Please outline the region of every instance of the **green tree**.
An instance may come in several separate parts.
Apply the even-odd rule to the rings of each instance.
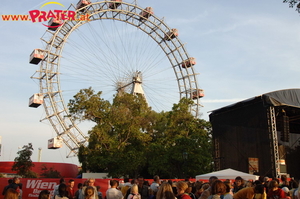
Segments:
[[[153,174],[165,175],[165,178],[182,178],[190,176],[194,176],[200,173],[208,172],[212,170],[212,155],[211,132],[211,126],[209,122],[195,118],[189,111],[193,101],[183,98],[178,104],[174,104],[172,110],[166,115],[167,121],[164,129],[161,129],[159,139],[158,139],[151,143],[148,157],[152,160],[149,163],[149,173]]]
[[[81,121],[85,120],[94,121],[95,125],[89,132],[89,144],[87,147],[81,146],[78,157],[84,171],[88,170],[92,172],[106,172],[113,177],[119,177],[123,176],[136,177],[139,175],[148,176],[152,176],[158,174],[167,178],[182,177],[186,175],[193,176],[201,172],[206,172],[211,171],[211,164],[212,160],[210,135],[211,129],[209,122],[195,118],[189,110],[193,102],[192,100],[182,99],[179,103],[174,105],[172,111],[158,113],[152,110],[147,104],[142,95],[132,95],[124,93],[123,95],[116,95],[112,103],[101,98],[101,92],[95,93],[91,88],[80,91],[68,105],[70,110],[70,116]]]
[[[296,12],[297,10],[300,14],[300,4],[299,0],[283,0],[283,3],[288,3],[290,8],[294,8],[296,5]]]
[[[288,3],[291,8],[292,6],[292,9],[295,5],[299,3],[299,1],[297,0],[283,0],[283,3]]]
[[[143,149],[150,138],[144,131],[149,128],[150,123],[146,116],[152,112],[147,105],[143,96],[139,95],[132,95],[124,93],[122,96],[116,96],[111,104],[101,98],[101,92],[96,93],[90,88],[88,89],[83,89],[69,102],[70,113],[73,118],[79,120],[87,120],[94,121],[95,125],[89,132],[90,137],[88,147],[81,147],[79,151],[79,161],[82,162],[82,167],[84,171],[88,170],[92,172],[109,172],[110,176],[117,177],[124,176],[126,173],[134,176],[138,174],[140,169],[145,165],[146,160]],[[118,166],[122,161],[122,167]]]
[[[23,150],[18,151],[17,153],[19,156],[14,159],[14,163],[12,167],[12,171],[17,171],[17,174],[23,177],[28,177],[30,178],[36,176],[34,172],[31,171],[31,168],[34,167],[34,164],[33,164],[31,159],[33,148],[31,143],[27,144],[29,145],[24,145],[22,149]]]
[[[23,176],[26,178],[38,178],[38,174],[36,172],[29,170],[31,171],[29,171]]]
[[[55,168],[52,167],[48,168],[44,163],[41,167],[41,172],[40,177],[47,178],[61,178],[61,175],[59,171],[53,169]]]

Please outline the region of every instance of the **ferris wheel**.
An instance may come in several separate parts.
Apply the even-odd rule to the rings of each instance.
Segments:
[[[57,134],[57,138],[61,139],[70,150],[69,156],[77,155],[79,147],[88,144],[87,128],[84,130],[86,124],[80,124],[70,118],[67,105],[69,100],[81,89],[91,87],[95,90],[102,91],[102,99],[111,100],[118,92],[139,93],[144,95],[149,106],[156,111],[169,111],[174,103],[178,103],[180,98],[191,98],[195,102],[189,109],[195,117],[199,117],[200,107],[200,98],[204,96],[203,90],[199,88],[194,70],[195,58],[189,56],[184,45],[178,38],[178,29],[168,27],[165,22],[154,15],[153,8],[149,7],[143,8],[138,6],[136,2],[128,3],[117,0],[94,2],[81,0],[75,5],[71,5],[68,10],[74,10],[78,16],[87,16],[86,20],[70,20],[62,22],[53,20],[49,21],[50,26],[41,39],[45,47],[41,49],[35,49],[30,57],[30,63],[39,65],[39,68],[31,78],[39,80],[39,93],[34,94],[30,99],[29,106],[36,107],[43,104],[47,116],[41,120],[48,120]]]

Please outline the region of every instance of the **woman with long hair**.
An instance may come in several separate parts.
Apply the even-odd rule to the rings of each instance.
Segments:
[[[94,196],[95,192],[94,194],[95,190],[94,187],[90,186],[89,186],[85,189],[84,198],[85,199],[94,199]]]
[[[226,185],[220,180],[216,180],[212,183],[211,190],[211,197],[210,195],[208,199],[220,199],[222,194],[223,196],[226,192]]]
[[[156,199],[175,199],[175,195],[174,195],[172,187],[169,183],[165,182],[166,183],[162,183],[158,189],[158,191],[156,195]]]
[[[188,188],[188,184],[186,182],[180,181],[176,183],[177,194],[177,198],[180,199],[191,199],[191,198],[187,192],[186,191]]]
[[[7,189],[7,190],[4,196],[4,199],[18,199],[19,194],[15,189],[11,188]]]
[[[50,192],[47,190],[42,190],[39,195],[38,198],[39,199],[50,199]]]
[[[131,188],[130,190],[130,194],[128,195],[127,199],[141,199],[141,196],[138,191],[138,185],[134,184]]]
[[[63,183],[59,185],[58,190],[58,195],[55,196],[55,199],[68,199],[68,196],[67,185]]]

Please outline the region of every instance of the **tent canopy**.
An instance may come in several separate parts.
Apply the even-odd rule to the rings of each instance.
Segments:
[[[218,171],[205,174],[199,175],[196,176],[196,181],[199,180],[208,180],[211,176],[215,176],[219,178],[220,179],[234,179],[238,176],[242,177],[245,180],[256,180],[260,177],[259,176],[250,174],[248,173],[241,172],[233,169],[227,168],[229,169],[226,169]]]
[[[280,106],[289,106],[293,107],[300,108],[300,89],[283,89],[285,90],[280,90],[267,93],[254,97],[235,103],[215,110],[209,111],[213,113],[211,114],[216,114],[227,110],[244,106],[249,103],[252,102],[259,100],[263,100],[263,101],[265,105]]]

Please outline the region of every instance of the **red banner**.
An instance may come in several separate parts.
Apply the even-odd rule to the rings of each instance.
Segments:
[[[42,190],[49,190],[51,194],[51,196],[53,195],[54,187],[59,184],[59,179],[39,178],[20,178],[20,180],[22,184],[22,199],[34,199],[38,198],[39,194]],[[112,179],[95,179],[94,187],[95,186],[100,186],[100,191],[102,192],[103,196],[103,198],[106,194],[106,192],[109,187],[109,181]],[[0,178],[0,190],[2,194],[4,187],[8,185],[8,179],[10,178]],[[67,182],[71,179],[72,179],[76,182],[74,186],[76,192],[78,183],[83,183],[88,179],[83,179],[65,178],[66,183]],[[144,179],[148,181],[149,181],[150,185],[153,181],[153,179]],[[184,179],[182,179],[172,179],[172,181],[180,181]],[[116,179],[121,183],[123,182],[123,179]],[[0,199],[3,199],[3,195],[1,194],[0,195]],[[193,181],[196,179],[189,179]]]
[[[52,196],[55,185],[59,184],[59,179],[37,178],[26,179],[24,178],[20,178],[22,185],[22,190],[23,194],[22,195],[22,199],[34,199],[38,198],[39,194],[42,190],[50,190]],[[96,179],[94,185],[95,186],[100,186],[100,190],[104,196],[106,191],[109,187],[109,180],[111,179]],[[0,178],[0,184],[1,196],[0,198],[3,199],[2,190],[3,192],[4,187],[8,185],[8,179],[10,178]],[[78,183],[82,183],[87,179],[74,179],[75,183],[75,191],[77,191],[77,187]],[[72,178],[65,178],[66,182],[67,182]]]

